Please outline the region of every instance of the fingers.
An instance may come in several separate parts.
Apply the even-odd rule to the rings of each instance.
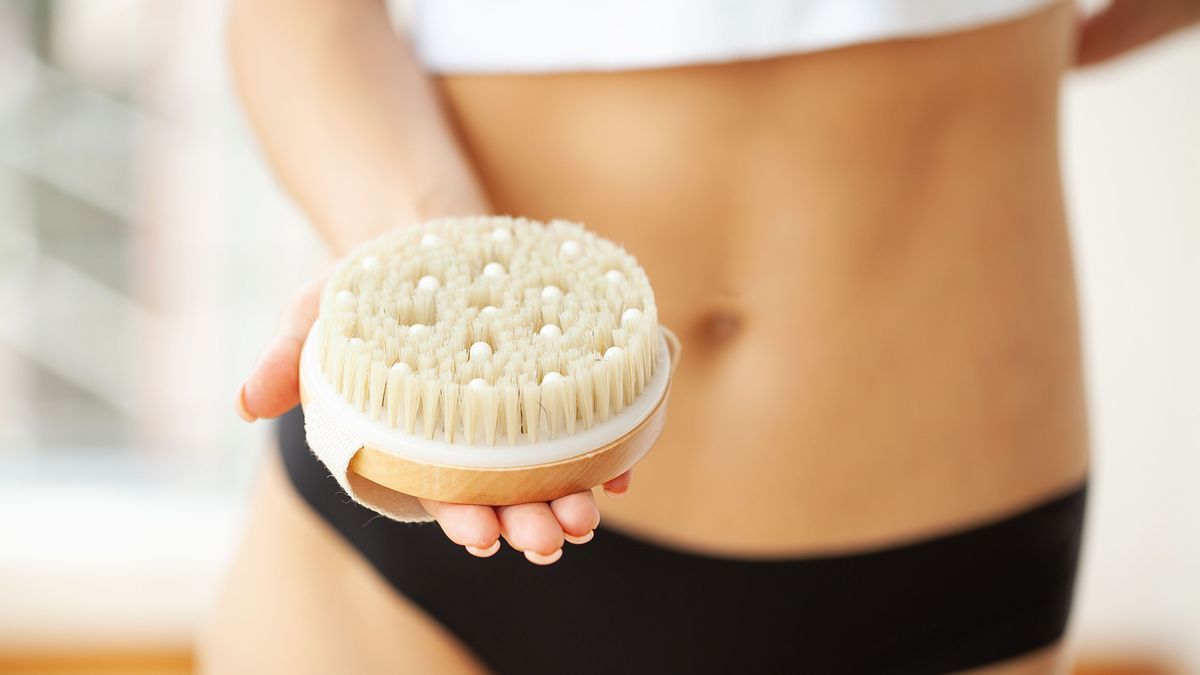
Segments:
[[[574,544],[583,544],[591,540],[600,520],[600,512],[592,492],[588,490],[576,493],[545,503],[524,504],[497,508],[502,534],[515,549],[524,551],[529,560],[538,564],[549,564],[559,560],[564,539]],[[605,490],[615,496],[625,493],[630,487],[632,469],[605,484]]]
[[[421,504],[437,521],[448,538],[467,549],[469,553],[478,557],[489,557],[498,551],[500,535],[504,537],[514,549],[522,551],[530,562],[541,565],[554,564],[561,556],[564,539],[578,545],[590,541],[599,522],[599,510],[591,491],[584,491],[557,499],[550,503],[534,503],[497,507],[455,504],[422,499]]]
[[[423,499],[419,500],[427,512],[435,518],[448,538],[456,543],[465,547],[469,553],[478,557],[489,557],[499,550],[500,524],[495,508],[488,506],[455,504]]]
[[[235,404],[238,415],[249,422],[262,417],[275,417],[283,414],[299,403],[298,368],[301,349],[318,311],[320,292],[325,279],[318,279],[305,286],[292,302],[283,315],[278,332],[263,354],[252,372],[239,390]]]
[[[545,503],[529,503],[523,504],[497,507],[501,533],[512,547],[525,553],[525,557],[536,564],[551,564],[561,557],[564,538],[562,529],[549,504]]]
[[[619,476],[603,484],[603,488],[608,497],[617,498],[624,495],[629,490],[632,479],[632,468]]]
[[[582,544],[590,541],[599,522],[600,518],[599,509],[591,490],[566,496],[550,502],[551,511],[557,520],[566,540],[574,544]]]

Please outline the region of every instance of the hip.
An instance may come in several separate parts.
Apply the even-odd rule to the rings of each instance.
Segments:
[[[1062,636],[1070,613],[1086,497],[1086,484],[1075,484],[1015,514],[940,536],[844,555],[762,560],[685,553],[604,527],[589,544],[571,548],[557,564],[542,569],[531,565],[519,554],[506,549],[484,562],[466,555],[435,527],[390,522],[347,500],[304,443],[299,409],[282,418],[280,448],[289,479],[302,499],[388,583],[460,641],[480,661],[498,672],[560,672],[565,662],[578,672],[684,672],[775,671],[781,663],[801,663],[815,671],[874,672],[951,672],[997,662],[1053,645]]]

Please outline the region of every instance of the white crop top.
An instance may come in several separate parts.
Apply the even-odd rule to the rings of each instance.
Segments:
[[[408,22],[417,55],[429,71],[447,73],[482,73],[623,70],[755,59],[882,40],[955,32],[1016,18],[1052,4],[1059,0],[412,0]]]

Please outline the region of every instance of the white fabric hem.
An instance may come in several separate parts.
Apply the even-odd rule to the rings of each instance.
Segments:
[[[1064,0],[505,0],[420,0],[414,3],[410,24],[416,54],[430,72],[442,73],[520,73],[646,69],[764,58],[843,47],[856,44],[956,32],[1019,18]]]

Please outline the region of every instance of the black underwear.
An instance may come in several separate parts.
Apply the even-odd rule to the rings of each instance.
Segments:
[[[1000,661],[1052,644],[1063,635],[1070,611],[1084,515],[1086,484],[1008,519],[901,546],[848,555],[765,561],[710,557],[671,550],[601,527],[585,546],[568,545],[559,563],[539,568],[506,546],[490,559],[476,559],[446,538],[435,524],[404,524],[387,520],[350,501],[305,444],[299,408],[284,416],[278,432],[287,472],[301,496],[400,592],[459,637],[483,663],[500,673],[929,673],[953,671]]]

